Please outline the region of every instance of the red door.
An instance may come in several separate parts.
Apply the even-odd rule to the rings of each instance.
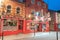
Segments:
[[[23,29],[23,20],[19,20],[18,31],[19,29],[22,33]]]

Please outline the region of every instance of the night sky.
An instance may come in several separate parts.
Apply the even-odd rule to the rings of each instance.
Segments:
[[[60,0],[42,0],[48,4],[48,9],[51,10],[57,11],[60,10]]]

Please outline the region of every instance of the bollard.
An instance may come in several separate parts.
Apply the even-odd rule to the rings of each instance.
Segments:
[[[2,40],[3,40],[4,36],[3,34],[4,34],[2,31]]]
[[[56,39],[58,40],[58,30],[56,33]]]
[[[34,38],[35,36],[35,27],[34,29]]]

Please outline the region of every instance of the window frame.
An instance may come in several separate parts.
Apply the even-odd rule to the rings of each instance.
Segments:
[[[17,7],[16,10],[16,14],[20,14],[20,7]]]
[[[7,5],[7,9],[6,7],[7,11],[7,13],[11,13],[11,9],[12,9],[11,5]],[[9,9],[9,7],[10,7],[10,8]]]

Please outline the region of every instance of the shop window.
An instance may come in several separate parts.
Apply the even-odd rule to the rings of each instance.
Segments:
[[[20,9],[21,8],[17,7],[16,12],[18,15],[20,13]]]
[[[10,20],[4,19],[4,25],[2,26],[17,26],[17,24],[15,23],[18,23],[14,20]]]
[[[35,4],[35,0],[31,0],[31,3],[34,4]]]
[[[16,20],[4,19],[3,26],[3,30],[16,30],[17,26],[17,21]]]
[[[41,2],[39,1],[38,0],[37,5],[41,6]]]
[[[38,17],[43,15],[39,12],[36,12],[34,15]]]
[[[7,8],[7,13],[11,13],[11,5],[8,5]]]

